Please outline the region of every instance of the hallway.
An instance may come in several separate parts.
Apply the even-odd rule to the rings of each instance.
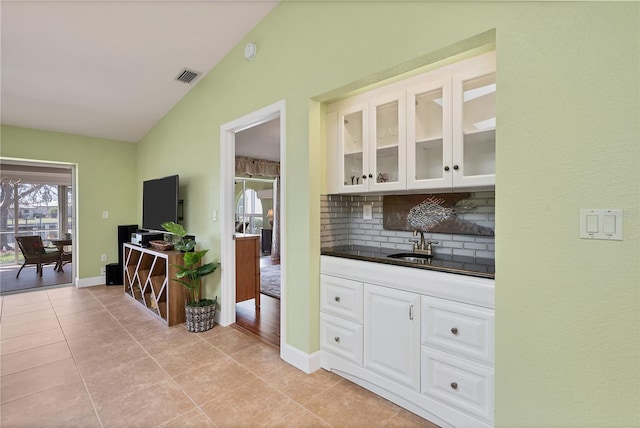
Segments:
[[[261,307],[257,311],[255,307],[255,299],[244,301],[236,304],[236,325],[249,332],[259,337],[266,342],[277,347],[280,347],[280,300],[262,293],[260,297]],[[260,258],[260,265],[261,269],[268,266],[279,264],[279,261],[275,261],[271,260],[270,256],[264,256]]]

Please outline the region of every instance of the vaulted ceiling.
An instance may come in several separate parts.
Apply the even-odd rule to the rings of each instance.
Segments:
[[[1,32],[1,64],[0,119],[2,124],[132,142],[138,141],[278,4],[275,0],[231,1],[214,0],[206,1],[1,1],[0,6]],[[203,73],[189,85],[174,79],[185,69]]]

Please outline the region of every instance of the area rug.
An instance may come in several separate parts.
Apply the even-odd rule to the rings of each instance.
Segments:
[[[275,298],[280,300],[280,265],[272,265],[260,269],[261,289],[260,288],[261,293]]]

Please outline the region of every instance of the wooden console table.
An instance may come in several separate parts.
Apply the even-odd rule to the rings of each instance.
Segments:
[[[180,284],[171,280],[176,278],[177,269],[172,264],[183,265],[183,253],[176,251],[158,251],[153,249],[140,247],[126,242],[123,246],[124,261],[123,266],[124,290],[125,294],[139,302],[169,326],[185,322],[185,303],[188,298],[188,290]]]

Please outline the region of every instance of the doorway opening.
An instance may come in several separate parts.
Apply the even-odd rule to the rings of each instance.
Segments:
[[[276,178],[254,178],[238,175],[235,180],[236,212],[236,324],[275,346],[279,346],[280,340],[280,260],[271,249],[278,237],[274,237],[274,195],[277,190]],[[245,140],[241,132],[236,137],[236,153],[247,153],[252,149],[244,145],[254,140]],[[264,125],[250,129],[255,133],[256,129]],[[266,162],[278,162],[273,159]],[[271,159],[278,155],[271,154]]]
[[[284,102],[280,102],[221,126],[221,188],[222,274],[221,307],[219,323],[223,325],[233,324],[258,336],[268,343],[279,346],[284,342],[283,331],[285,316],[284,304],[286,292],[284,249],[284,173]]]
[[[5,294],[72,284],[75,277],[76,268],[73,257],[75,221],[75,172],[74,165],[31,161],[21,161],[3,158],[0,163],[0,293]]]

